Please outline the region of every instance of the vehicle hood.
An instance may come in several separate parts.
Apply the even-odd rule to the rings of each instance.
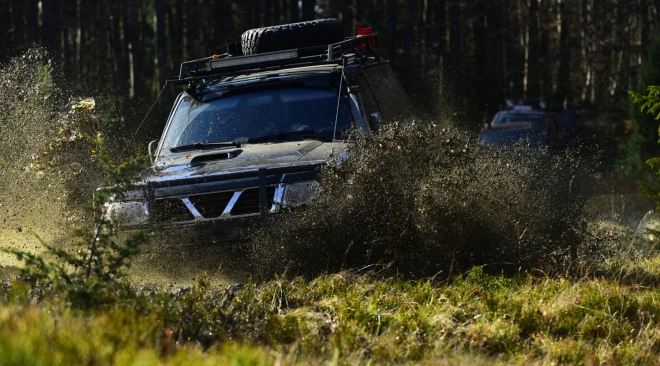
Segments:
[[[244,144],[240,147],[236,147],[207,150],[194,150],[182,152],[159,158],[155,164],[143,173],[143,181],[162,181],[174,179],[189,178],[259,169],[318,164],[326,161],[333,155],[338,155],[347,149],[348,144],[344,142],[323,142],[315,140],[252,144]]]

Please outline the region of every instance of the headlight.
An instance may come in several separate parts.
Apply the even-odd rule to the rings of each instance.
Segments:
[[[307,203],[318,196],[319,188],[319,181],[307,181],[305,182],[301,182],[286,184],[280,202],[275,202],[286,206],[296,206]]]
[[[147,202],[136,202],[131,201],[127,202],[114,202],[108,203],[106,207],[108,216],[112,222],[119,226],[137,226],[146,223],[149,215]]]

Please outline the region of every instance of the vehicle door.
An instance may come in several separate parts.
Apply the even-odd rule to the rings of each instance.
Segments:
[[[411,104],[404,90],[389,65],[389,61],[363,66],[361,75],[358,78],[358,82],[361,92],[361,97],[367,118],[371,128],[376,131],[383,122],[394,121],[398,121],[402,122],[411,120],[413,116]]]

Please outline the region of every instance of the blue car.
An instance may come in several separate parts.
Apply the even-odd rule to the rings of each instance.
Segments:
[[[556,115],[548,112],[522,109],[523,110],[511,110],[498,112],[494,117],[491,123],[487,124],[480,135],[480,143],[485,144],[506,145],[510,145],[520,141],[527,142],[535,145],[542,146],[556,147],[560,145],[560,136],[558,122]]]

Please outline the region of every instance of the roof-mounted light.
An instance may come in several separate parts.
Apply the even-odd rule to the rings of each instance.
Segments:
[[[219,59],[210,61],[210,69],[219,69],[252,64],[259,64],[277,61],[290,60],[299,58],[298,49],[268,53],[246,56],[231,57],[223,59]]]

